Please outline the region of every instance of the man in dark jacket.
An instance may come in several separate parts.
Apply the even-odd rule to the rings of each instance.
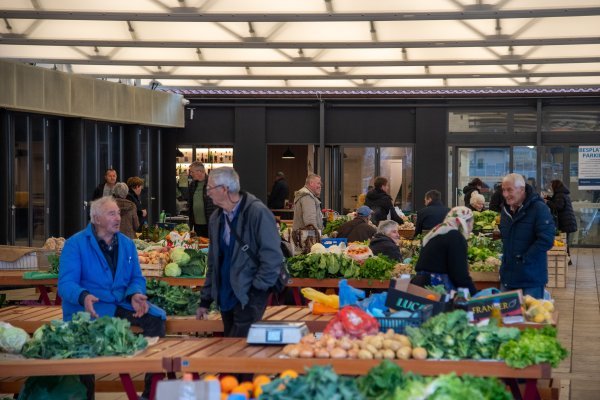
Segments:
[[[382,221],[377,228],[377,232],[370,242],[369,246],[373,254],[377,255],[381,254],[388,257],[393,260],[402,262],[402,257],[398,244],[400,237],[398,230],[399,225],[394,221],[389,220],[387,221]]]
[[[205,170],[204,164],[198,161],[194,161],[190,166],[190,174],[193,180],[190,186],[189,191],[188,210],[189,208],[189,222],[190,228],[194,230],[198,236],[209,237],[208,228],[208,221],[215,208],[211,199],[207,194],[207,176]]]
[[[283,172],[280,171],[276,173],[275,181],[269,196],[267,204],[270,209],[283,209],[285,205],[285,200],[288,199],[289,193],[289,186],[286,180]]]
[[[283,256],[280,246],[281,241],[273,214],[265,205],[252,194],[240,191],[239,176],[231,167],[221,167],[213,170],[209,176],[206,190],[216,206],[221,208],[210,216],[210,244],[208,256],[208,268],[204,285],[201,292],[200,306],[197,311],[197,319],[206,318],[211,302],[216,301],[221,311],[225,337],[246,337],[251,324],[261,320],[267,303],[270,288],[274,286],[281,270]]]
[[[522,289],[524,294],[528,294],[536,298],[543,298],[544,287],[548,280],[547,261],[547,252],[553,245],[555,230],[554,223],[548,207],[530,185],[526,185],[523,176],[513,173],[503,177],[502,188],[505,201],[502,207],[500,225],[503,244],[503,250],[502,265],[500,270],[501,290],[511,290]]]
[[[497,212],[500,212],[503,200],[502,190],[502,186],[501,182],[498,182],[494,187],[494,191],[490,199],[489,204],[489,210]]]
[[[355,218],[341,225],[338,231],[337,238],[347,238],[348,242],[363,241],[370,239],[376,233],[377,229],[369,223],[370,216],[373,210],[366,206],[362,206],[357,209]]]
[[[365,199],[365,205],[371,208],[373,212],[371,219],[374,225],[378,226],[380,221],[388,219],[388,214],[390,215],[390,219],[395,221],[400,224],[404,222],[396,212],[394,207],[392,198],[389,194],[389,182],[387,178],[379,176],[374,180],[374,189],[368,192]]]
[[[425,207],[417,212],[417,218],[416,222],[415,235],[423,234],[423,230],[430,230],[437,225],[444,221],[445,218],[449,211],[449,208],[442,204],[441,199],[441,193],[436,190],[430,190],[425,195]]]
[[[117,174],[116,169],[110,168],[105,171],[104,177],[105,181],[98,185],[94,191],[92,196],[92,200],[95,200],[105,196],[112,196],[115,185],[117,182]]]

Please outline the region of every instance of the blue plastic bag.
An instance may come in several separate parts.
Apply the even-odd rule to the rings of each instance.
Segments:
[[[365,294],[364,290],[354,288],[348,284],[346,279],[342,279],[339,283],[339,297],[340,309],[345,306],[352,305],[357,305],[359,299],[365,299]]]

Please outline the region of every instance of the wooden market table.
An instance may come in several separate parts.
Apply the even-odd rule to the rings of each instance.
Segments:
[[[283,346],[271,345],[248,345],[245,339],[229,338],[205,338],[201,339],[189,339],[181,342],[181,350],[173,358],[172,370],[177,372],[236,373],[258,373],[273,374],[288,369],[304,372],[305,368],[317,365],[331,365],[338,374],[355,375],[363,375],[382,361],[380,360],[293,358],[283,358],[282,353]],[[537,379],[549,379],[551,375],[551,367],[548,363],[531,366],[523,369],[510,368],[502,361],[485,361],[463,360],[459,361],[443,360],[394,360],[403,370],[427,376],[433,376],[455,372],[458,376],[466,374],[484,377],[496,377],[507,381],[515,397],[518,390],[517,379],[526,379],[524,399],[528,400],[539,399]],[[176,344],[173,349],[180,349]]]
[[[46,279],[24,279],[23,274],[29,271],[21,270],[2,270],[0,273],[0,286],[11,286],[34,287],[40,292],[39,301],[46,305],[51,305],[53,304],[48,295],[49,292],[48,287],[56,287],[58,283],[58,278]],[[57,293],[54,304],[59,305],[61,304],[61,300]]]
[[[477,290],[479,291],[488,288],[492,287],[500,289],[500,279],[499,272],[480,272],[468,271],[474,283]]]
[[[10,379],[17,377],[60,375],[87,375],[118,374],[125,392],[129,400],[138,399],[131,376],[138,374],[154,373],[152,396],[156,382],[162,378],[164,374],[172,372],[172,357],[180,355],[180,351],[176,350],[182,348],[180,340],[162,339],[157,343],[149,347],[136,355],[128,357],[105,357],[57,360],[22,359],[0,359],[0,387],[2,387],[5,378]]]

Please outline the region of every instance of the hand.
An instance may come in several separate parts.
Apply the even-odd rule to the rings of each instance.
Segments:
[[[88,294],[84,299],[84,303],[85,311],[89,313],[93,318],[99,318],[99,316],[95,311],[94,307],[94,303],[98,302],[100,300],[92,294]]]
[[[208,316],[208,309],[204,307],[198,307],[196,311],[196,319],[206,319]]]
[[[137,293],[132,296],[131,300],[131,304],[135,311],[133,317],[137,318],[141,317],[147,313],[149,309],[149,305],[147,301],[147,296],[140,293]]]
[[[147,216],[147,211],[148,210],[144,209],[142,211],[142,216],[145,217]]]

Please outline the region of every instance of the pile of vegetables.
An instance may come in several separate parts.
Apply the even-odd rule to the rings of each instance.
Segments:
[[[532,322],[539,323],[553,323],[552,313],[554,310],[554,306],[553,302],[549,300],[537,299],[527,294],[524,298],[524,308],[525,306],[524,314],[527,320]]]
[[[146,293],[150,302],[166,311],[167,315],[194,315],[198,306],[199,294],[195,292],[189,287],[173,286],[164,281],[150,280],[147,284]]]
[[[541,329],[527,329],[521,333],[520,337],[509,341],[501,346],[499,350],[499,356],[505,361],[507,365],[513,368],[524,368],[533,365],[546,362],[550,363],[553,368],[557,367],[560,361],[566,358],[568,354],[567,350],[560,344],[556,337],[556,328],[547,326]]]
[[[404,373],[399,366],[388,360],[384,360],[378,365],[372,368],[367,374],[356,379],[349,377],[338,376],[329,366],[315,366],[307,370],[306,375],[302,375],[295,378],[288,377],[276,379],[262,387],[261,400],[313,399],[318,400],[348,399],[357,400],[394,400],[417,399],[446,400],[451,399],[484,399],[507,400],[512,399],[511,395],[506,389],[505,385],[495,378],[486,378],[474,377],[467,375],[459,377],[454,374],[442,375],[435,377],[424,377],[410,373]]]
[[[330,320],[323,333],[333,336],[336,340],[345,336],[352,338],[361,338],[367,335],[376,334],[379,330],[379,324],[375,318],[358,307],[350,306],[346,306],[341,309],[335,317]]]
[[[487,210],[485,211],[473,211],[474,221],[474,230],[478,231],[483,230],[492,230],[496,228],[497,224],[497,218],[499,215],[496,211]]]
[[[321,253],[300,255],[288,258],[288,267],[292,277],[322,279],[328,278],[367,279],[376,279],[381,280],[390,279],[396,263],[383,256],[375,256],[367,258],[361,266],[355,261],[341,254]]]
[[[105,316],[91,321],[90,313],[80,312],[73,316],[72,321],[66,322],[54,319],[50,324],[43,325],[35,331],[31,340],[26,343],[22,350],[22,355],[28,358],[51,359],[80,358],[90,358],[100,356],[108,356],[129,355],[147,347],[147,340],[141,335],[136,335],[131,331],[129,320]]]
[[[432,359],[450,359],[454,360],[465,359],[496,359],[498,355],[498,350],[501,344],[510,340],[518,338],[520,333],[517,328],[499,327],[491,321],[489,325],[480,327],[469,324],[466,312],[461,310],[457,310],[450,313],[443,313],[431,318],[419,327],[406,327],[406,332],[414,346],[424,347]]]
[[[345,222],[349,221],[350,218],[345,216],[341,216],[332,221],[328,221],[324,229],[323,230],[323,235],[331,235],[333,232],[338,230],[340,226],[344,224]]]
[[[58,274],[59,272],[59,265],[60,257],[58,254],[54,253],[47,256],[47,257],[49,264],[48,273],[54,274]]]
[[[169,276],[174,277],[183,276],[204,277],[206,272],[207,262],[207,255],[200,250],[186,249],[179,247],[171,249],[170,256],[171,262],[165,266],[165,276]]]
[[[22,348],[29,339],[28,333],[24,330],[20,328],[12,326],[11,324],[0,321],[0,352],[13,353],[17,354],[21,352]]]
[[[502,251],[502,243],[498,240],[493,240],[482,235],[472,235],[468,241],[468,254],[469,270],[477,272],[498,272],[501,264],[500,258],[500,254]]]

